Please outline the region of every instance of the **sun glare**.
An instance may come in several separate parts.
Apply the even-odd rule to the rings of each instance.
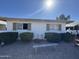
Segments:
[[[52,9],[50,8],[54,7],[55,3],[55,1],[53,0],[45,0],[44,3],[46,9]]]

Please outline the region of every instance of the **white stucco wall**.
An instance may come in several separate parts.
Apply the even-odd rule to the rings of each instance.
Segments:
[[[46,24],[43,22],[33,22],[32,25],[32,32],[35,33],[35,38],[40,37],[38,38],[43,38],[44,36],[45,31],[46,33]]]
[[[62,24],[62,31],[65,31],[65,23],[61,23],[53,22],[48,22],[42,21],[44,22],[40,21],[7,21],[7,29],[8,31],[12,31],[13,29],[13,23],[31,23],[31,31],[29,31],[34,33],[34,38],[42,38],[40,39],[44,38],[44,33],[47,32],[46,29],[46,24]],[[19,30],[17,31],[22,32],[26,31],[27,33],[27,30]]]

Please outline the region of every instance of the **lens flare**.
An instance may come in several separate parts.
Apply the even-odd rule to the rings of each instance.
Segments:
[[[55,3],[55,0],[44,0],[44,5],[46,9],[52,9],[50,8],[54,7]]]

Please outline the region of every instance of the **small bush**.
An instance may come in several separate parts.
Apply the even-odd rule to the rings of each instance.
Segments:
[[[33,33],[29,32],[23,32],[25,33],[21,33],[20,36],[21,40],[24,42],[28,42],[32,41],[33,37]]]
[[[0,41],[5,43],[6,44],[12,43],[15,42],[18,36],[18,32],[3,32],[1,33],[0,34]]]
[[[45,38],[46,38],[48,42],[60,42],[61,41],[61,37],[59,33],[45,33]]]

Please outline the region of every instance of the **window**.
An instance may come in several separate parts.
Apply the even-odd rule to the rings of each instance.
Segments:
[[[31,30],[31,24],[29,23],[13,23],[13,30]]]
[[[13,23],[13,30],[18,30],[16,29],[21,30],[22,28],[22,24],[20,23]]]
[[[61,30],[61,24],[47,24],[47,30]]]
[[[21,24],[23,23],[16,23],[16,29],[21,30],[23,25]]]
[[[58,27],[59,27],[58,30],[61,31],[61,24],[59,24]]]
[[[50,26],[50,24],[47,24],[46,27],[47,32],[48,31]]]
[[[13,30],[16,30],[16,23],[13,23]]]
[[[23,29],[28,29],[28,24],[24,23],[23,25]]]
[[[56,27],[57,27],[56,24],[50,24],[50,30],[57,30]]]

